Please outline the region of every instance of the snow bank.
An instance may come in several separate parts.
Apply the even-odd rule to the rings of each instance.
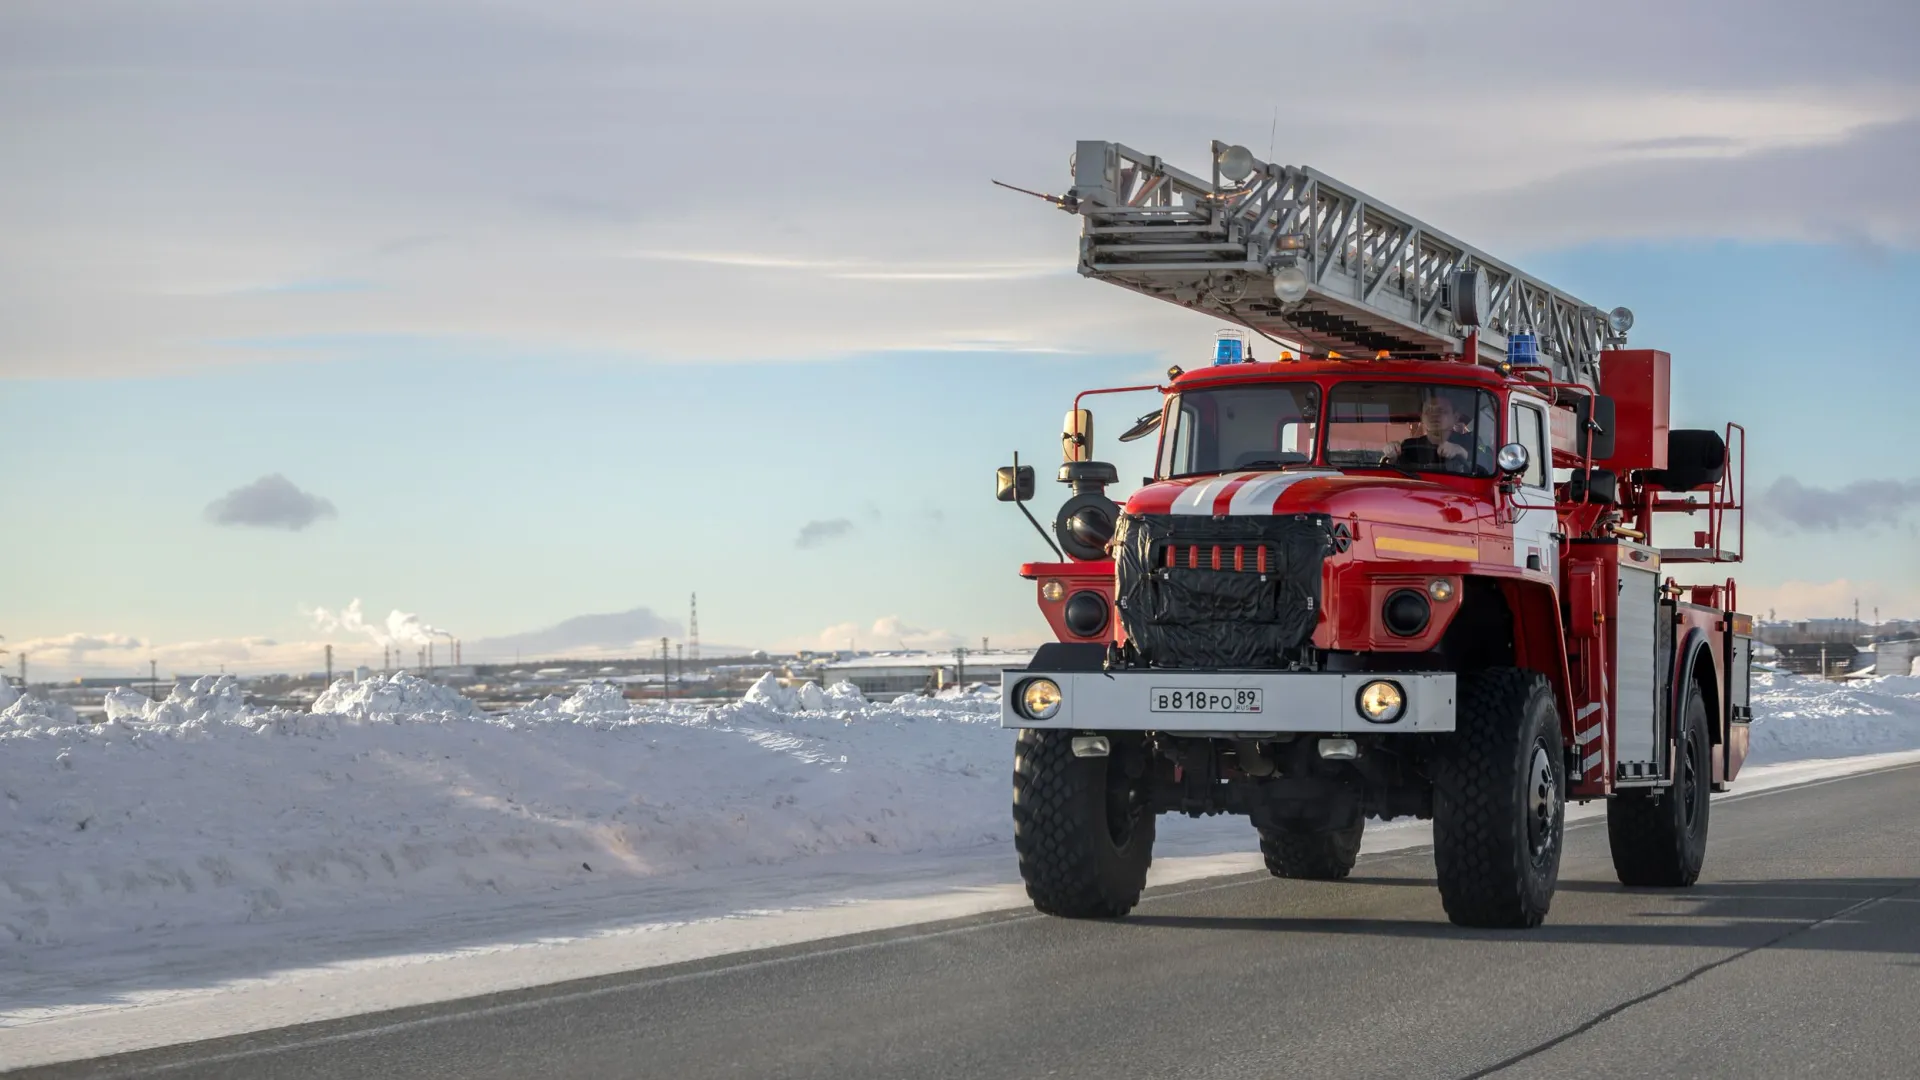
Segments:
[[[71,726],[78,723],[77,713],[69,706],[62,703],[20,694],[7,687],[8,695],[13,698],[0,713],[0,731],[10,728],[61,727]]]
[[[160,704],[123,691],[107,698],[108,722],[81,726],[68,709],[28,696],[0,708],[0,940],[41,947],[177,926],[254,922],[481,897],[538,897],[588,882],[627,881],[780,864],[831,852],[939,852],[1010,841],[1011,733],[998,727],[997,693],[984,684],[870,704],[851,685],[785,687],[765,677],[739,702],[716,706],[630,702],[604,683],[493,716],[457,693],[405,675],[329,687],[308,713],[246,709],[231,678],[181,684]],[[1781,675],[1756,675],[1753,763],[1920,748],[1920,679],[1894,676],[1844,685]]]
[[[472,702],[454,690],[396,671],[392,676],[357,682],[347,679],[338,680],[316,699],[311,711],[318,713],[335,713],[358,720],[399,721],[425,717],[446,718],[470,718],[482,716],[482,711]]]
[[[872,706],[850,687],[762,693],[721,707],[627,702],[614,687],[602,685],[493,716],[453,692],[404,675],[360,684],[336,683],[305,713],[246,709],[230,678],[184,684],[160,704],[133,693],[112,694],[106,723],[86,725],[35,697],[9,705],[0,744],[0,942],[49,945],[169,927],[282,919],[299,914],[471,896],[533,896],[585,882],[693,873],[849,850],[909,852],[1009,840],[1006,771],[1012,749],[992,698]]]
[[[1749,761],[1759,764],[1806,759],[1851,756],[1920,748],[1920,677],[1896,675],[1846,682],[1833,682],[1782,673],[1754,673],[1752,687],[1755,718],[1751,728]]]

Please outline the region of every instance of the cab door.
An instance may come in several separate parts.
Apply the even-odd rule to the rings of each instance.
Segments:
[[[1558,521],[1551,481],[1551,459],[1547,442],[1548,424],[1545,404],[1517,396],[1510,403],[1507,441],[1520,443],[1527,448],[1530,463],[1519,479],[1519,488],[1514,497],[1512,533],[1514,561],[1517,567],[1537,572],[1551,580],[1557,580]]]

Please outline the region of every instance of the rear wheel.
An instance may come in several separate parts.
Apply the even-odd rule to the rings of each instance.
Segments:
[[[1697,683],[1689,680],[1678,743],[1679,752],[1673,786],[1661,792],[1625,792],[1614,796],[1608,803],[1608,836],[1616,874],[1622,885],[1647,887],[1687,887],[1695,883],[1704,865],[1710,806],[1711,768],[1711,740],[1704,697]]]
[[[1110,757],[1074,757],[1071,732],[1022,729],[1017,739],[1014,778],[1014,837],[1020,872],[1031,900],[1041,912],[1071,918],[1114,918],[1124,915],[1138,902],[1151,860],[1156,819],[1124,775],[1109,767]]]
[[[1346,828],[1328,831],[1309,831],[1285,827],[1259,829],[1262,852],[1267,868],[1274,877],[1309,880],[1337,880],[1346,878],[1355,865],[1364,827],[1363,819]]]
[[[1538,925],[1546,916],[1557,883],[1564,829],[1565,781],[1560,723],[1552,689],[1543,675],[1515,668],[1493,668],[1460,676],[1456,731],[1434,763],[1434,834],[1436,871],[1444,908],[1454,924],[1476,927],[1525,928]]]

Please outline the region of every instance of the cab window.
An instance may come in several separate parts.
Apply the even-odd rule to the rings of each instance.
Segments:
[[[1529,465],[1520,479],[1524,486],[1543,488],[1548,486],[1547,475],[1548,459],[1544,436],[1544,418],[1540,409],[1516,401],[1513,406],[1513,423],[1512,440],[1526,446],[1529,456]]]
[[[1343,382],[1329,390],[1325,420],[1326,464],[1337,467],[1386,467],[1486,477],[1494,475],[1497,431],[1497,406],[1492,394],[1472,388],[1438,384]]]

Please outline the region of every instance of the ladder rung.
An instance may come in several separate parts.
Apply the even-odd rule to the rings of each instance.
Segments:
[[[1116,235],[1135,235],[1139,234],[1154,235],[1197,232],[1221,234],[1226,231],[1224,227],[1209,223],[1196,222],[1189,224],[1169,224],[1110,226],[1092,226],[1087,229],[1088,233],[1095,236]]]
[[[1235,261],[1219,260],[1199,262],[1142,262],[1094,263],[1091,268],[1094,272],[1121,275],[1142,271],[1168,272],[1191,271],[1212,271],[1224,268],[1239,268],[1255,271],[1265,272],[1265,267],[1250,261]]]
[[[1185,252],[1236,252],[1244,254],[1248,247],[1243,243],[1220,242],[1181,244],[1143,244],[1121,242],[1117,243],[1096,243],[1095,250],[1110,254],[1123,252],[1156,253]]]

